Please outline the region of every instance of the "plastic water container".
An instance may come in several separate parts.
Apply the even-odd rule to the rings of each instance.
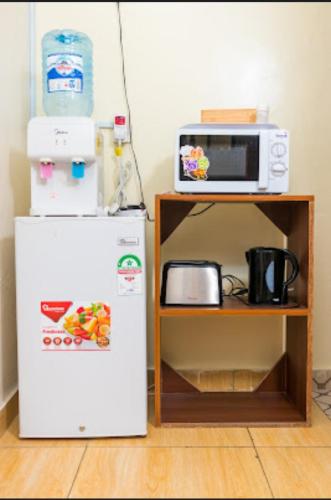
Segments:
[[[90,39],[86,34],[69,29],[64,29],[60,30],[54,30],[45,34],[42,40],[43,82],[43,105],[46,115],[51,116],[91,116],[93,109],[93,77],[92,54],[92,43]]]

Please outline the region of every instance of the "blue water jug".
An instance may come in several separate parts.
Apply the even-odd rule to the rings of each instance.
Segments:
[[[91,116],[93,109],[93,77],[92,54],[92,43],[90,39],[86,34],[69,29],[64,29],[60,30],[53,30],[45,34],[42,40],[43,80],[43,105],[46,115],[51,116]]]

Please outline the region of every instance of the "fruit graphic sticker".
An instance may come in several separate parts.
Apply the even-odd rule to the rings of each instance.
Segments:
[[[203,148],[199,146],[195,147],[188,145],[184,145],[180,149],[181,160],[183,164],[184,175],[194,180],[207,180],[208,177],[207,172],[210,164],[208,159],[205,155]]]
[[[77,345],[81,344],[84,341],[89,341],[91,344],[103,349],[109,347],[110,341],[111,313],[109,306],[101,302],[97,302],[87,306],[81,306],[77,308],[75,312],[65,317],[63,327],[66,332],[73,336],[73,341]]]

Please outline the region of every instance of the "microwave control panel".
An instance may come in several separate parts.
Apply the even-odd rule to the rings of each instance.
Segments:
[[[275,130],[270,133],[270,177],[273,178],[283,177],[288,171],[288,132],[284,130]]]

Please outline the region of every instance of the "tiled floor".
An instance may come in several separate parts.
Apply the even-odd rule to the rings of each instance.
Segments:
[[[327,416],[331,419],[331,370],[316,370],[313,374],[313,397],[315,401]]]
[[[0,440],[0,498],[184,498],[301,498],[305,497],[326,498],[331,497],[331,421],[314,403],[312,428],[154,428],[151,417],[148,438],[125,438],[78,440],[18,440],[18,424],[16,419]]]

